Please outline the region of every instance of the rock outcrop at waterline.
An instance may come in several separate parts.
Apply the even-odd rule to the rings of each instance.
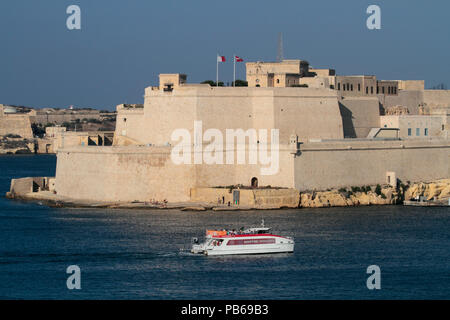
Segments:
[[[429,183],[416,183],[411,185],[407,190],[405,194],[405,200],[410,200],[422,196],[429,200],[435,199],[436,200],[445,200],[450,198],[450,179],[444,179],[435,182]]]
[[[339,190],[335,190],[319,192],[312,192],[302,193],[300,199],[300,207],[308,207],[312,208],[331,207],[356,206],[365,205],[382,205],[397,204],[400,200],[399,192],[397,192],[393,187],[383,187],[380,195],[375,192],[371,191],[362,192],[362,191],[355,192]]]
[[[300,196],[300,207],[312,208],[333,207],[353,206],[368,205],[387,205],[400,204],[405,200],[411,200],[420,197],[424,197],[428,200],[432,200],[445,202],[450,196],[450,179],[444,179],[433,182],[423,183],[424,182],[407,184],[402,183],[396,188],[389,186],[353,187],[348,190],[344,188],[338,190],[318,191],[302,192]]]

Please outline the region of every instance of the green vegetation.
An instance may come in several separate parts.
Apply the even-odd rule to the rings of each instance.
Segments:
[[[46,125],[42,126],[42,124],[39,124],[33,123],[31,126],[33,134],[33,135],[38,137],[41,138],[45,135],[45,129],[48,127],[52,127],[56,125],[52,123],[47,123]]]
[[[234,86],[239,87],[248,87],[248,82],[243,80],[239,80],[239,79],[235,81],[235,85]],[[233,82],[232,81],[232,85],[233,87]]]
[[[379,196],[383,195],[382,194],[381,190],[382,190],[380,185],[378,183],[375,189],[375,193]]]
[[[216,86],[216,82],[211,80],[206,80],[200,83],[203,84],[209,84],[211,86]],[[224,85],[225,84],[221,81],[219,81],[218,84],[218,86],[223,87]]]
[[[22,138],[21,136],[16,134],[13,134],[9,133],[11,134],[7,134],[3,137],[10,138]]]

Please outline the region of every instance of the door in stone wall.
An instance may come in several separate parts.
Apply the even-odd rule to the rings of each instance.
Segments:
[[[233,190],[233,204],[238,205],[239,205],[240,197],[240,191],[238,190]]]

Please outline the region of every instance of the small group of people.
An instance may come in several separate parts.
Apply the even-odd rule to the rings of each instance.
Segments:
[[[152,198],[153,199],[150,199],[149,203],[153,205],[159,205],[166,206],[168,202],[167,199],[165,199],[161,202]]]
[[[242,234],[242,231],[240,230],[238,231],[234,229],[230,230],[225,230],[225,229],[222,231],[226,231],[227,235],[238,235]]]

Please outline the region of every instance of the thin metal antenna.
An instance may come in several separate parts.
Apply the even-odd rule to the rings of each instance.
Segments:
[[[277,58],[276,62],[282,62],[283,58],[284,60],[283,51],[283,41],[282,34],[281,31],[278,35],[278,43]]]

